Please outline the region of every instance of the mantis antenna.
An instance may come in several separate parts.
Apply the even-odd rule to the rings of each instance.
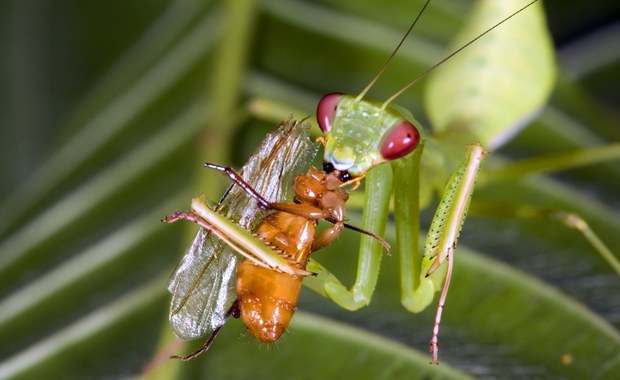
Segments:
[[[372,87],[382,74],[389,65],[391,61],[398,51],[401,46],[404,42],[418,21],[430,2],[430,0],[427,0],[423,7],[420,11],[415,19],[412,23],[409,28],[396,47],[392,52],[377,74],[373,78],[370,82],[362,91],[356,98],[356,101],[361,101],[367,93]]]
[[[431,72],[451,58],[502,24],[518,14],[539,0],[534,0],[530,2],[495,24],[479,35],[457,49],[439,61],[428,68],[414,79],[386,100],[382,105],[381,109],[385,110],[390,103],[404,92],[420,80],[427,76]],[[427,0],[415,19],[399,43],[375,76],[356,98],[356,101],[360,101],[380,77],[389,65],[391,61],[396,54],[427,7],[430,1],[431,0]]]
[[[534,0],[519,9],[489,28],[485,31],[462,46],[444,58],[427,69],[385,101],[382,106],[382,109],[385,109],[391,102],[414,84],[426,76],[435,69],[454,56],[478,40],[482,37],[530,6],[539,0]]]

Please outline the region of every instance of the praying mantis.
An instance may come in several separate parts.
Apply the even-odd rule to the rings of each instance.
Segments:
[[[366,205],[365,210],[373,210],[371,216],[365,218],[361,228],[379,234],[384,232],[390,194],[391,170],[395,173],[395,208],[397,236],[397,249],[401,254],[401,275],[402,303],[409,311],[418,312],[427,307],[432,300],[435,292],[442,289],[430,347],[435,364],[438,350],[437,332],[452,270],[454,251],[460,230],[463,223],[482,158],[487,154],[480,144],[469,145],[468,160],[458,169],[448,182],[444,195],[428,235],[423,264],[418,261],[417,244],[419,227],[414,220],[418,218],[419,210],[415,200],[421,197],[416,190],[419,185],[410,177],[430,175],[419,168],[423,149],[418,149],[416,153],[395,162],[390,170],[388,165],[373,167],[382,161],[399,158],[412,150],[397,154],[388,153],[379,158],[379,145],[364,149],[365,141],[374,139],[380,142],[393,133],[388,128],[394,126],[397,121],[385,122],[386,129],[377,136],[350,133],[346,135],[339,124],[342,120],[355,118],[354,114],[366,115],[377,113],[381,124],[385,118],[382,113],[396,96],[447,59],[452,58],[452,54],[424,73],[384,103],[373,104],[362,100],[381,72],[358,97],[344,97],[340,95],[328,95],[321,100],[318,113],[319,123],[325,134],[325,161],[331,162],[338,170],[346,170],[357,178],[344,184],[356,183],[367,174]],[[332,299],[339,305],[352,311],[367,305],[370,301],[378,276],[381,253],[373,241],[361,242],[360,263],[356,284],[349,290],[325,268],[311,258],[307,269],[317,275],[308,279],[304,282],[314,290]],[[496,146],[509,132],[504,131],[486,134],[468,135],[468,126],[459,130],[451,130],[445,134],[453,136],[452,146],[437,148],[437,143],[429,139],[425,162],[453,160],[451,153],[444,154],[467,139],[479,139]],[[550,88],[550,79],[541,82],[537,92],[529,93],[531,102],[504,113],[511,123],[524,117],[523,112],[543,102]],[[545,78],[553,77],[548,72],[552,64],[548,51],[548,43],[542,40],[540,45],[526,47],[540,54],[539,60],[532,60],[538,74]],[[388,112],[401,120],[406,120],[397,110],[392,109]],[[272,269],[286,272],[286,267],[275,265]],[[534,17],[532,23],[540,28],[542,22]],[[447,128],[453,128],[454,121],[448,119]],[[200,208],[192,208],[195,213],[201,214]],[[456,54],[471,43],[465,43]],[[351,153],[358,148],[357,158]],[[406,117],[415,124],[414,119]]]

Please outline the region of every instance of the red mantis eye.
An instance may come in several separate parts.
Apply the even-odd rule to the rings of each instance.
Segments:
[[[420,135],[416,127],[407,120],[402,120],[402,121],[394,125],[383,140],[380,152],[382,157],[387,160],[394,160],[405,156],[416,148],[420,140]]]
[[[317,120],[320,127],[323,132],[324,133],[328,132],[331,128],[332,123],[334,118],[337,107],[343,95],[342,93],[331,93],[322,97],[319,102],[317,108]]]

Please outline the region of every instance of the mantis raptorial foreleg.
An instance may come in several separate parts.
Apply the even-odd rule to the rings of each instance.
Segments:
[[[360,243],[360,250],[356,280],[351,290],[347,290],[345,286],[334,276],[330,274],[324,277],[326,281],[321,286],[321,293],[325,294],[339,305],[348,310],[356,310],[369,304],[378,278],[382,249],[381,244],[366,236],[362,236]],[[366,202],[363,213],[362,228],[380,236],[384,234],[389,210],[389,200],[391,192],[392,176],[392,169],[387,165],[376,167],[366,175]]]
[[[312,252],[322,248],[333,242],[344,228],[351,229],[375,240],[380,243],[384,250],[389,254],[390,252],[390,246],[383,238],[376,234],[332,218],[332,215],[327,211],[314,206],[294,203],[278,202],[270,202],[263,198],[259,193],[243,180],[242,176],[232,168],[210,163],[205,163],[205,167],[223,172],[236,184],[242,188],[248,195],[257,201],[259,207],[265,210],[273,210],[282,211],[309,219],[317,220],[323,219],[333,224],[333,226],[324,230],[316,236],[312,246]],[[355,182],[355,188],[359,182]]]
[[[273,269],[287,274],[305,276],[313,274],[305,270],[293,267],[272,249],[259,240],[249,232],[212,209],[201,196],[192,199],[191,208],[191,212],[175,212],[169,218],[165,218],[162,222],[171,223],[181,219],[186,219],[194,222],[215,234],[237,252],[250,260],[256,264],[265,268]]]
[[[397,248],[401,257],[401,283],[403,305],[412,312],[419,312],[431,303],[435,292],[443,288],[438,305],[430,348],[433,355],[433,363],[437,362],[439,325],[453,266],[453,254],[461,228],[464,222],[478,172],[484,156],[488,153],[478,144],[468,146],[468,158],[457,170],[449,180],[426,240],[424,256],[421,261],[418,254],[419,238],[419,222],[410,223],[419,218],[417,199],[420,195],[416,191],[418,172],[409,172],[408,176],[414,178],[397,182],[395,190],[395,206],[397,238]],[[318,274],[317,278],[311,280],[311,287],[316,289],[319,282],[323,282],[321,292],[343,307],[354,310],[365,305],[372,296],[379,270],[381,251],[361,244],[357,279],[350,291],[334,276],[316,263],[312,263],[308,268]],[[372,193],[373,184],[368,182],[377,178],[367,177],[367,196],[374,200],[375,212],[387,212],[388,199],[383,199],[378,195],[390,193],[384,189],[386,183],[391,183],[391,169],[379,172],[384,181],[383,192]],[[408,170],[418,168],[421,151],[394,165],[396,175],[405,175]],[[380,220],[373,219],[365,220],[364,227],[379,233],[386,226],[379,223],[386,220],[385,213]],[[448,265],[442,265],[447,259]],[[402,186],[408,183],[411,187]]]
[[[480,144],[468,145],[468,159],[452,176],[448,182],[441,201],[433,220],[426,240],[422,275],[429,277],[442,265],[444,261],[448,260],[442,292],[439,299],[430,347],[433,363],[438,364],[438,333],[441,315],[447,294],[453,266],[453,256],[461,229],[465,219],[479,170],[483,159],[487,153]],[[430,262],[430,267],[426,271],[426,265]]]

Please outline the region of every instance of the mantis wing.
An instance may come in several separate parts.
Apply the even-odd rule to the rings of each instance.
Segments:
[[[234,285],[235,271],[239,257],[229,246],[212,233],[200,228],[194,240],[173,274],[168,288],[172,296],[169,319],[176,335],[183,339],[195,339],[205,336],[224,324],[227,312],[236,296]],[[272,202],[283,201],[291,197],[294,176],[307,171],[318,150],[318,145],[308,138],[307,126],[298,121],[286,120],[274,132],[269,134],[249,159],[241,171],[244,180],[266,199]],[[264,215],[254,200],[250,199],[242,189],[234,185],[229,187],[217,206],[217,211],[246,229],[252,230]]]
[[[479,141],[487,150],[494,150],[512,137],[545,105],[554,86],[556,73],[553,43],[546,25],[543,4],[538,2],[522,12],[515,18],[495,29],[492,33],[461,52],[440,68],[429,79],[425,101],[427,113],[436,134],[461,139],[457,147]],[[477,1],[464,29],[453,43],[453,49],[472,39],[502,17],[527,4],[528,0],[495,1]]]

